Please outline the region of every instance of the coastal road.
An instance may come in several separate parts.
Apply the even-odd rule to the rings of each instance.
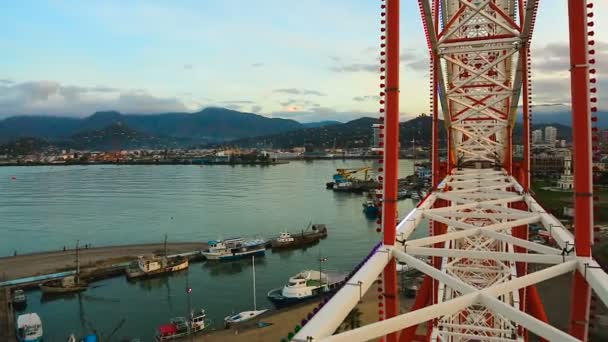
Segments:
[[[49,274],[62,271],[75,269],[76,265],[75,250],[73,249],[27,254],[0,258],[0,281],[4,281],[9,280],[32,276]],[[164,246],[161,242],[153,244],[143,244],[86,248],[80,248],[80,262],[82,268],[106,266],[131,260],[140,255],[151,255],[155,253],[162,253]],[[167,251],[168,255],[190,252],[203,249],[207,247],[207,242],[186,242],[182,243],[167,243]]]

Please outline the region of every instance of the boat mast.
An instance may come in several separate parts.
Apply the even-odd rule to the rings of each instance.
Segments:
[[[257,311],[256,298],[256,288],[255,269],[255,255],[252,255],[252,260],[253,278],[253,297],[254,311]]]
[[[164,238],[164,256],[167,257],[167,233],[165,233]]]
[[[79,240],[77,240],[76,245],[75,252],[76,250],[76,281],[78,284],[79,280],[80,269],[79,254]]]

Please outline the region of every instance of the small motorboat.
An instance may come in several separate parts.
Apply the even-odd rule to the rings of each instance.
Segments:
[[[366,216],[370,219],[376,219],[381,213],[380,209],[376,202],[372,200],[368,200],[362,204],[363,206],[363,210]]]
[[[205,310],[202,309],[196,312],[192,311],[189,320],[184,317],[177,317],[170,320],[170,323],[162,325],[158,328],[156,336],[156,341],[166,341],[181,338],[201,331],[209,326],[209,322],[206,318]]]
[[[27,298],[24,291],[21,289],[17,289],[12,292],[11,298],[11,302],[15,310],[20,311],[24,309],[27,305]]]
[[[41,319],[37,313],[28,313],[17,316],[16,335],[18,342],[41,342],[43,339],[43,329]]]

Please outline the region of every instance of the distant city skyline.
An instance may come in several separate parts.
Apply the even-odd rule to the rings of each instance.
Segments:
[[[290,2],[276,0],[207,2],[203,1],[90,1],[84,2],[53,0],[40,1],[14,1],[0,13],[0,26],[4,33],[0,38],[3,55],[0,76],[0,116],[43,114],[73,116],[87,116],[96,111],[115,110],[125,113],[193,112],[209,106],[217,106],[274,117],[290,118],[303,122],[330,120],[347,121],[356,117],[377,115],[379,86],[378,62],[380,27],[380,1],[349,0]],[[564,110],[569,100],[569,62],[566,0],[541,2],[532,46],[535,111]],[[402,37],[401,113],[404,119],[428,112],[428,55],[417,2],[404,0],[402,4]],[[599,107],[604,109],[608,99],[602,91],[608,69],[608,42],[598,40],[595,46],[600,94]],[[596,5],[594,18],[596,35],[600,40],[607,32],[608,8]]]

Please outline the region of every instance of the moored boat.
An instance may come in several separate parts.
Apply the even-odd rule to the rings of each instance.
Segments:
[[[268,299],[274,304],[279,307],[285,306],[320,296],[331,292],[337,290],[341,282],[345,280],[346,276],[342,274],[330,274],[312,270],[307,270],[299,273],[294,276],[290,277],[288,283],[283,287],[270,290],[267,295]]]
[[[262,256],[265,254],[266,246],[266,241],[262,239],[256,239],[246,240],[242,238],[230,238],[232,239],[218,240],[213,240],[208,242],[208,248],[200,253],[208,260],[230,260],[239,259],[245,257],[249,257],[253,255]]]
[[[363,203],[363,210],[366,216],[367,217],[371,219],[376,219],[380,214],[380,209],[375,202],[375,201],[371,200],[367,200],[367,201]]]
[[[13,306],[14,309],[19,311],[24,309],[27,305],[27,298],[23,290],[21,289],[17,289],[12,292],[11,297],[11,302]]]
[[[75,249],[76,265],[76,273],[72,276],[67,276],[60,279],[53,279],[45,281],[39,284],[39,287],[43,294],[50,295],[55,295],[66,294],[84,291],[88,288],[88,283],[80,278],[80,270],[79,247],[79,243],[77,240]]]
[[[28,313],[17,316],[16,334],[17,340],[21,342],[38,342],[42,341],[43,337],[43,329],[41,320],[37,313]]]
[[[85,291],[88,286],[87,282],[83,281],[77,276],[69,276],[58,279],[48,280],[38,285],[43,294],[49,295],[58,294],[65,294],[78,292]]]
[[[137,261],[127,267],[126,272],[127,279],[131,279],[151,277],[183,270],[189,268],[189,262],[187,258],[179,256],[173,257],[167,257],[163,256],[161,257],[155,256],[151,257],[139,256]]]
[[[258,310],[257,309],[256,292],[255,269],[255,256],[252,256],[252,262],[253,296],[253,310],[245,311],[225,317],[224,321],[226,326],[229,326],[233,324],[236,324],[247,321],[259,316],[269,310],[266,309]]]
[[[327,227],[323,224],[312,224],[305,230],[303,230],[299,233],[293,233],[283,232],[277,237],[270,241],[270,245],[272,249],[278,249],[295,248],[314,244],[327,236]]]
[[[156,341],[166,341],[181,338],[201,331],[209,326],[209,322],[206,318],[205,310],[202,309],[197,312],[191,312],[190,318],[189,320],[184,317],[177,317],[170,320],[170,323],[162,325],[158,328],[156,336]]]

